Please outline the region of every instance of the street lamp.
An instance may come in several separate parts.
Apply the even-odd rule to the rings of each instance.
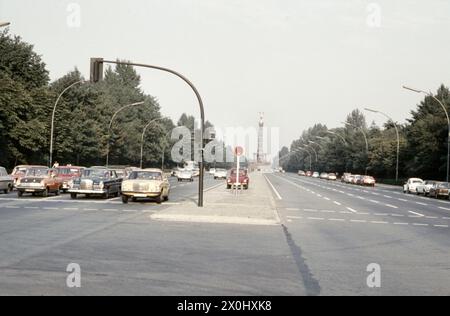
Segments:
[[[302,148],[296,148],[289,153],[281,157],[279,157],[279,160],[281,160],[293,154],[298,153],[302,151],[306,152],[308,154],[309,158],[310,166],[310,170],[312,170],[312,161],[311,154],[306,150]]]
[[[143,164],[143,154],[144,138],[147,128],[152,124],[159,120],[161,120],[164,118],[156,118],[152,120],[148,122],[148,123],[144,128],[141,137],[141,143],[140,160],[140,167],[142,170]]]
[[[414,89],[406,86],[403,86],[403,88],[417,93],[422,93],[426,95],[431,97],[440,104],[446,116],[448,125],[447,150],[447,159],[446,178],[446,182],[449,182],[449,177],[450,157],[450,120],[448,112],[443,102],[436,97],[430,92],[427,92],[423,90]]]
[[[325,150],[323,146],[323,145],[320,144],[316,142],[309,140],[309,143],[314,144],[318,146],[320,146],[318,147],[322,150]]]
[[[10,22],[0,22],[0,27],[5,27],[10,25]]]
[[[306,145],[307,148],[311,148],[313,151],[315,155],[315,160],[317,164],[318,161],[318,154],[316,150],[310,145]]]
[[[116,111],[113,115],[110,121],[108,128],[108,137],[107,148],[106,163],[106,167],[108,167],[109,163],[109,146],[111,134],[111,127],[114,120],[117,114],[123,110],[130,107],[140,105],[145,103],[142,101],[140,102],[138,102],[130,104],[123,106]]]
[[[103,63],[108,63],[126,65],[140,67],[144,67],[158,70],[170,73],[176,76],[184,81],[193,91],[196,96],[199,106],[200,110],[201,124],[201,146],[200,155],[199,170],[200,168],[199,176],[198,199],[198,206],[203,208],[203,198],[204,176],[204,141],[205,121],[204,108],[202,99],[197,89],[192,82],[183,75],[171,69],[163,67],[145,64],[138,63],[126,62],[103,60],[103,58],[91,58],[91,81],[96,82],[102,79],[102,75]]]
[[[50,141],[49,160],[49,167],[53,166],[52,165],[53,155],[53,144],[54,126],[54,122],[56,110],[57,105],[64,93],[74,86],[85,82],[85,80],[80,80],[78,81],[73,83],[65,88],[58,96],[54,105],[52,113],[51,122],[51,130]]]
[[[367,136],[363,128],[347,122],[341,122],[345,125],[350,126],[354,128],[356,128],[360,130],[364,138],[366,147],[367,159],[368,159],[369,150],[369,146]],[[366,163],[365,173],[367,176],[367,173],[368,167]],[[367,162],[368,164],[368,161]]]
[[[380,111],[368,108],[365,108],[365,110],[371,112],[380,114],[384,116],[393,123],[396,133],[397,140],[396,167],[396,182],[398,182],[399,164],[399,160],[400,142],[399,133],[397,124],[394,121],[391,117],[384,113]]]
[[[347,143],[344,137],[341,135],[335,132],[331,131],[325,131],[329,134],[337,136],[341,139],[344,145],[347,145]]]

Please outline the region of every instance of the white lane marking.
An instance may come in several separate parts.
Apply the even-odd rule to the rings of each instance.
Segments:
[[[368,200],[373,203],[379,204],[381,202],[374,200]]]
[[[398,198],[399,201],[407,202],[408,200],[402,198]]]
[[[78,210],[78,208],[63,208],[63,210]]]
[[[342,206],[342,204],[336,201],[333,201],[333,203],[340,206],[341,204]]]
[[[385,204],[385,206],[396,209],[398,209],[398,207],[390,204]]]
[[[442,217],[442,219],[450,220],[450,217]]]
[[[372,221],[369,223],[378,224],[390,224],[388,222],[382,221]]]
[[[396,217],[403,217],[406,215],[398,214],[391,214],[391,216]]]
[[[83,208],[84,211],[97,211],[100,209],[87,208]]]
[[[5,208],[13,209],[17,209],[20,207],[16,206],[7,206]]]
[[[372,215],[379,216],[386,216],[389,214],[385,213],[376,213]]]
[[[277,196],[278,200],[282,200],[282,198],[278,191],[275,188],[271,182],[267,177],[267,176],[264,175],[264,176],[266,180],[269,184],[276,196]]]
[[[391,198],[392,200],[392,197],[387,195],[382,195],[387,198]]]
[[[354,213],[358,213],[359,212],[349,207],[347,207],[348,210]]]
[[[45,207],[42,209],[49,210],[58,210],[58,208],[50,207]]]
[[[310,217],[306,218],[312,220],[324,220],[324,218]]]
[[[329,201],[331,200],[327,197],[324,197],[325,200]]]
[[[365,223],[368,221],[364,220],[350,220],[350,222],[361,223]]]
[[[418,202],[416,201],[415,203],[420,205],[427,206],[428,204],[420,202]]]
[[[345,211],[339,211],[340,214],[353,214],[351,212]]]
[[[439,217],[433,216],[425,216],[425,218],[430,219],[436,219]]]
[[[450,211],[450,208],[442,207],[438,207],[441,209]]]
[[[395,222],[392,224],[397,225],[409,225],[409,223],[401,222]]]
[[[408,212],[417,216],[421,217],[425,216],[423,214],[412,211],[408,211]]]
[[[438,227],[447,228],[450,226],[446,225],[433,225],[434,227]]]
[[[156,213],[156,210],[143,210],[140,212],[145,213]]]
[[[356,214],[360,215],[369,215],[371,214],[366,212],[363,212],[359,213]]]
[[[429,224],[418,223],[414,223],[411,225],[416,226],[429,226]]]
[[[332,221],[336,221],[343,222],[346,220],[344,219],[337,219],[331,218],[327,220]]]
[[[26,209],[38,209],[38,207],[23,207]]]
[[[119,210],[115,209],[100,209],[103,211],[111,212],[115,212]]]
[[[323,195],[317,194],[317,197],[321,198],[322,196]]]
[[[291,211],[297,211],[300,209],[296,208],[286,208],[286,210]]]
[[[326,213],[336,213],[336,211],[330,210],[322,210],[319,212]]]
[[[304,217],[296,216],[287,216],[287,218],[292,219],[301,219]]]

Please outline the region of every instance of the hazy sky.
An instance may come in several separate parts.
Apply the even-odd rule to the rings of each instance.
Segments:
[[[450,0],[387,0],[383,1],[341,0],[144,0],[122,1],[0,0],[0,20],[12,22],[10,30],[32,44],[47,64],[52,80],[76,67],[88,78],[90,56],[100,56],[110,59],[118,58],[170,67],[183,73],[195,83],[204,99],[206,118],[219,127],[240,126],[257,126],[259,111],[265,112],[267,125],[280,127],[281,145],[287,145],[305,129],[317,122],[336,128],[352,109],[369,105],[389,113],[394,119],[403,122],[422,97],[400,88],[404,84],[435,91],[440,83],[450,85]],[[162,112],[176,120],[183,111],[199,115],[196,99],[188,87],[176,77],[156,71],[141,69],[143,91],[157,97],[162,107]],[[368,119],[381,123],[383,119],[374,114],[368,114]]]

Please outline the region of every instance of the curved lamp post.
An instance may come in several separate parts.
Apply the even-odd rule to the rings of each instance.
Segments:
[[[445,106],[441,100],[440,100],[430,92],[427,92],[423,90],[414,89],[406,86],[403,86],[403,88],[417,93],[422,93],[430,97],[431,97],[440,104],[446,116],[447,121],[448,125],[447,144],[447,157],[446,178],[446,182],[449,182],[449,177],[450,157],[450,120],[448,112]]]
[[[391,120],[393,124],[396,132],[397,142],[396,162],[396,182],[398,182],[399,166],[399,160],[400,142],[399,133],[397,124],[394,121],[391,117],[384,113],[380,111],[368,108],[365,108],[365,110],[371,112],[380,114],[387,118],[390,122]]]
[[[363,128],[347,122],[341,122],[345,125],[350,126],[352,127],[360,130],[364,138],[365,142],[367,156],[367,160],[366,164],[365,173],[367,176],[368,165],[367,167],[368,162],[369,146],[367,136]]]
[[[133,103],[123,106],[116,111],[113,115],[110,121],[108,128],[108,139],[107,148],[106,163],[106,167],[108,167],[109,163],[109,146],[111,134],[111,127],[114,120],[118,113],[125,109],[130,107],[140,105],[145,103],[142,101],[140,102]]]
[[[331,131],[325,131],[329,134],[337,136],[341,139],[344,145],[347,145],[347,142],[343,136],[335,132]]]
[[[148,127],[152,124],[158,121],[163,119],[162,117],[160,118],[156,118],[150,121],[146,125],[143,129],[143,131],[141,137],[141,143],[140,160],[140,167],[142,170],[143,164],[143,155],[144,137]]]
[[[192,82],[186,77],[178,72],[171,69],[159,66],[152,65],[139,63],[125,62],[105,60],[101,58],[91,58],[91,67],[94,66],[91,70],[92,77],[95,81],[100,79],[99,73],[100,69],[99,65],[103,65],[103,63],[119,64],[132,66],[149,68],[158,70],[170,73],[176,76],[184,81],[193,91],[196,96],[199,106],[200,110],[201,124],[201,142],[200,158],[199,167],[200,171],[199,176],[198,199],[198,206],[203,208],[203,198],[204,176],[204,141],[205,119],[203,102],[199,92]]]
[[[65,88],[58,96],[54,105],[52,113],[51,122],[51,131],[50,140],[49,159],[49,167],[52,167],[53,157],[53,148],[54,122],[56,110],[59,101],[65,92],[67,91],[74,86],[85,82],[85,80],[80,80],[78,81],[73,83]]]
[[[306,152],[308,154],[310,163],[310,170],[312,170],[312,161],[311,154],[306,150],[301,148],[297,148],[293,150],[289,153],[281,157],[279,157],[279,160],[281,160],[293,154],[298,153],[302,151]]]

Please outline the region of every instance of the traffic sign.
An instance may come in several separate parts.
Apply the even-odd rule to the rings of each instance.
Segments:
[[[237,146],[234,148],[234,152],[235,156],[239,156],[238,157],[243,155],[244,151],[243,147],[239,146]]]

